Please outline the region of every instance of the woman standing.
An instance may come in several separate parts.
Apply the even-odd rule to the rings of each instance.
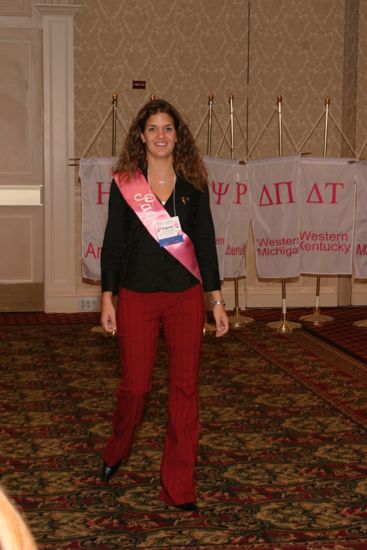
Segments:
[[[101,323],[106,333],[118,333],[121,364],[121,380],[118,387],[112,434],[103,453],[103,480],[108,481],[130,454],[136,426],[141,422],[147,395],[151,389],[153,368],[160,325],[162,324],[169,360],[169,393],[167,434],[161,464],[161,488],[160,499],[167,504],[183,510],[197,511],[194,476],[198,439],[198,374],[204,318],[203,290],[210,293],[217,336],[223,336],[228,330],[228,321],[221,292],[213,224],[210,209],[206,170],[189,128],[175,108],[164,100],[152,100],[143,106],[133,121],[128,133],[124,148],[116,166],[109,199],[109,212],[101,256],[102,286]],[[115,313],[112,296],[118,292],[118,307]]]

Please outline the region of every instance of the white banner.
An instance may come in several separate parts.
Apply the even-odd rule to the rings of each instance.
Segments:
[[[249,221],[249,204],[246,171],[246,167],[233,161],[205,157],[205,161],[209,174],[209,186],[211,207],[216,233],[216,238],[221,278],[225,277],[232,278],[245,275],[245,255]],[[112,178],[111,171],[116,159],[110,158],[90,158],[81,159],[79,173],[81,184],[82,206],[82,277],[96,281],[100,280],[100,254],[108,212],[108,199],[110,186]]]
[[[348,159],[322,158],[304,158],[301,162],[302,215],[302,226],[300,234],[300,246],[302,253],[301,272],[305,274],[335,275],[340,274],[352,274],[352,250],[354,219],[355,191],[356,162],[349,162]]]
[[[367,278],[367,162],[365,161],[359,164],[357,168],[357,196],[356,219],[355,243],[354,250],[354,257],[355,277],[365,279]]]
[[[295,277],[303,273],[324,275],[351,274],[352,270],[353,249],[352,240],[354,226],[355,184],[358,165],[358,191],[356,237],[354,252],[356,278],[367,278],[367,163],[354,164],[345,159],[337,159],[286,157],[248,162],[247,166],[234,161],[208,157],[204,158],[209,174],[210,201],[216,233],[221,279],[245,276],[245,259],[250,217],[253,225],[256,263],[258,278],[282,278]],[[96,281],[100,280],[100,253],[106,224],[113,158],[91,158],[80,160],[80,170],[82,205],[82,277]]]
[[[210,201],[216,236],[216,242],[221,279],[228,278],[235,278],[245,276],[245,258],[250,219],[250,210],[247,177],[247,166],[234,161],[210,157],[204,157],[209,177]]]
[[[108,201],[112,176],[112,168],[116,159],[110,158],[82,158],[80,162],[79,175],[81,182],[82,214],[82,277],[96,281],[100,281],[100,255],[108,213]]]
[[[283,157],[279,158],[247,162],[251,201],[251,213],[254,235],[257,273],[260,278],[282,278],[295,277],[300,274],[300,251],[299,240],[301,213],[301,196],[299,187],[299,157]]]

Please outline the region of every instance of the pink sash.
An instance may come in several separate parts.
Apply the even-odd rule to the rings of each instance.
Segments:
[[[133,177],[127,178],[126,174],[116,173],[113,176],[118,186],[121,193],[128,204],[133,210],[153,238],[158,242],[154,224],[157,220],[166,220],[170,219],[169,214],[157,198],[151,191],[148,183],[141,171],[135,173]],[[192,273],[201,283],[202,281],[192,241],[188,235],[183,232],[183,242],[166,245],[164,248]]]

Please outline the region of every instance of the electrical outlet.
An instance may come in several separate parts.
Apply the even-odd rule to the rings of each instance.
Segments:
[[[80,298],[80,310],[83,312],[95,312],[99,311],[100,307],[100,298],[97,296],[84,296]]]

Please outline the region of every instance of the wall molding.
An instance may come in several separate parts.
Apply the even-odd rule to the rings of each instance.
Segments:
[[[45,189],[44,212],[44,238],[45,246],[44,287],[44,312],[62,312],[79,310],[76,287],[75,216],[74,169],[68,165],[68,159],[74,156],[74,81],[73,18],[81,6],[65,4],[39,4],[35,5],[41,15],[43,34],[44,123],[44,185]]]
[[[49,3],[47,4],[39,3],[35,3],[35,7],[41,15],[65,15],[74,16],[82,9],[82,5],[76,4],[53,4]]]
[[[4,0],[0,0],[0,16],[18,16],[23,17],[25,16],[30,17],[32,14],[32,9],[31,0],[9,0],[4,2]]]

